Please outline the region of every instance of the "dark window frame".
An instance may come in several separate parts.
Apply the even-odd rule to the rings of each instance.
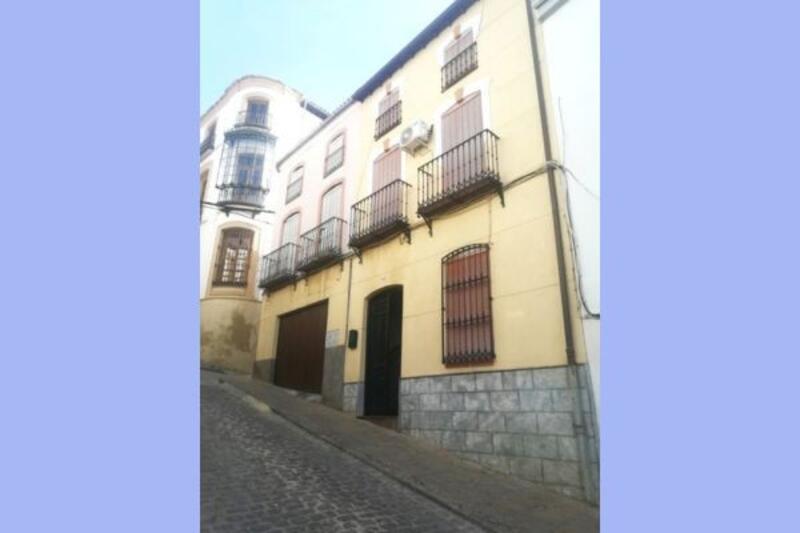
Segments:
[[[268,99],[260,97],[255,97],[247,100],[245,112],[245,123],[248,124],[267,126],[268,122],[270,103]]]
[[[482,243],[464,246],[453,251],[442,258],[442,362],[446,365],[465,365],[491,362],[496,358],[494,343],[491,283],[490,252],[489,244]]]
[[[231,227],[222,229],[216,257],[215,272],[212,286],[219,287],[247,287],[253,243],[255,234],[253,230],[241,227]],[[246,250],[245,258],[240,257],[240,250]],[[232,261],[232,265],[228,268],[228,260]],[[229,250],[234,252],[232,256],[228,255]],[[246,240],[247,246],[241,246]]]

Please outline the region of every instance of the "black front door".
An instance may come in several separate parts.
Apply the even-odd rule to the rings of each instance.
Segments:
[[[397,416],[398,406],[401,353],[402,319],[402,287],[388,289],[372,297],[368,303],[364,415]]]

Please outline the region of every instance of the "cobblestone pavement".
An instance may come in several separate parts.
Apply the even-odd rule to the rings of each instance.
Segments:
[[[214,385],[202,385],[201,390],[201,529],[205,532],[341,532],[362,531],[433,532],[482,531],[475,526],[335,448],[316,439],[274,414],[261,412],[225,388]]]

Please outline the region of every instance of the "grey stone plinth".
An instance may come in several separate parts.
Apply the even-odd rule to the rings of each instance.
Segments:
[[[594,408],[591,400],[589,374],[586,368],[551,367],[500,371],[483,371],[442,376],[431,376],[403,379],[401,385],[399,429],[404,432],[494,471],[510,474],[571,496],[595,502],[599,469]],[[344,406],[352,406],[352,395],[345,386]]]

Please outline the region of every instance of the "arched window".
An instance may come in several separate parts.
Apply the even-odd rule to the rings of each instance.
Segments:
[[[323,177],[327,176],[343,165],[345,148],[344,143],[344,131],[335,136],[329,143],[327,147],[325,160]]]
[[[302,189],[304,173],[304,165],[300,165],[294,168],[290,174],[287,186],[286,197],[285,203],[288,203],[301,195]]]
[[[216,269],[213,285],[224,286],[238,286],[243,287],[247,285],[248,270],[251,248],[253,240],[253,231],[243,228],[229,228],[222,231],[217,256]]]
[[[442,282],[443,364],[461,364],[494,360],[490,283],[489,244],[473,244],[461,248],[450,253],[442,259]]]

